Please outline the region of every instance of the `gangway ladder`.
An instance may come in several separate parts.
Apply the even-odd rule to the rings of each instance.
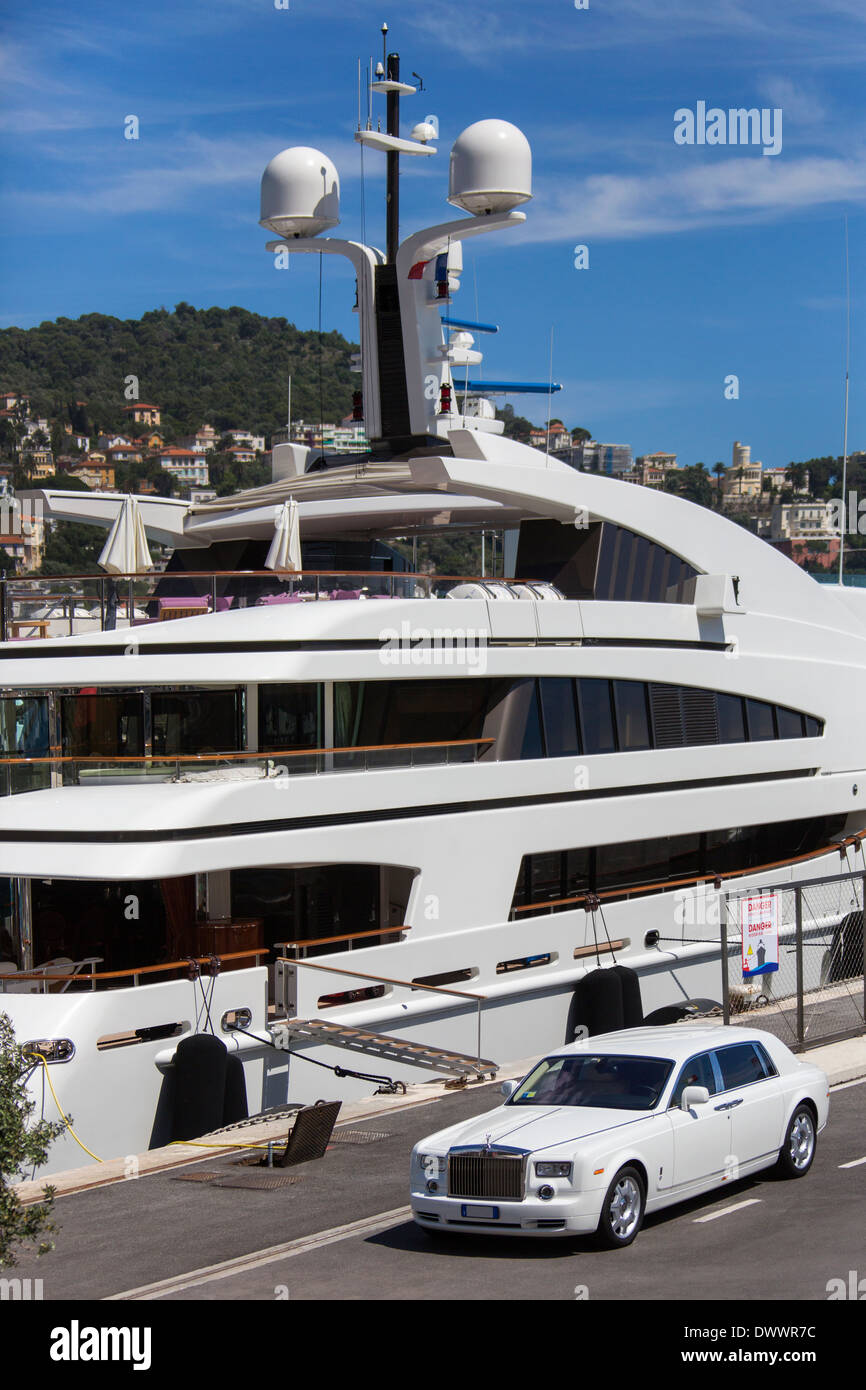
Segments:
[[[408,1040],[347,1025],[318,1019],[289,1019],[272,1024],[274,1032],[281,1034],[287,1039],[335,1045],[351,1051],[393,1062],[399,1062],[424,1070],[448,1075],[461,1081],[495,1079],[499,1065],[491,1060],[412,1042]]]

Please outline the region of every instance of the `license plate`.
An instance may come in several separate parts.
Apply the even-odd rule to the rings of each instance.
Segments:
[[[488,1206],[463,1204],[461,1207],[461,1215],[463,1218],[480,1220],[495,1220],[499,1219],[499,1208],[495,1206]]]

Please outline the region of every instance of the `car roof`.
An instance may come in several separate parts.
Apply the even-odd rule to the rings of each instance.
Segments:
[[[775,1043],[779,1041],[759,1029],[706,1023],[691,1023],[649,1027],[639,1027],[592,1036],[551,1051],[548,1055],[565,1055],[585,1053],[616,1053],[620,1055],[657,1056],[684,1061],[698,1051],[739,1042],[758,1041]]]

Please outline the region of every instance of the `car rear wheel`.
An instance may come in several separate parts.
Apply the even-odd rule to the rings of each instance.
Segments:
[[[645,1203],[645,1193],[643,1180],[638,1170],[631,1166],[625,1166],[616,1174],[607,1191],[602,1208],[597,1234],[601,1243],[610,1248],[620,1248],[631,1244],[640,1229],[643,1219]]]
[[[812,1109],[807,1105],[801,1104],[795,1110],[789,1122],[777,1165],[778,1172],[785,1177],[794,1178],[805,1176],[813,1163],[817,1142],[816,1125]]]

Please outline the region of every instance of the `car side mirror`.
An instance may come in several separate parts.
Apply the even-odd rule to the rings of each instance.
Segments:
[[[709,1101],[709,1092],[706,1087],[694,1085],[690,1085],[685,1088],[682,1094],[680,1106],[682,1110],[687,1111],[694,1107],[707,1104]]]
[[[506,1080],[501,1083],[500,1090],[501,1093],[506,1099],[511,1097],[518,1088],[519,1083],[514,1080]]]

